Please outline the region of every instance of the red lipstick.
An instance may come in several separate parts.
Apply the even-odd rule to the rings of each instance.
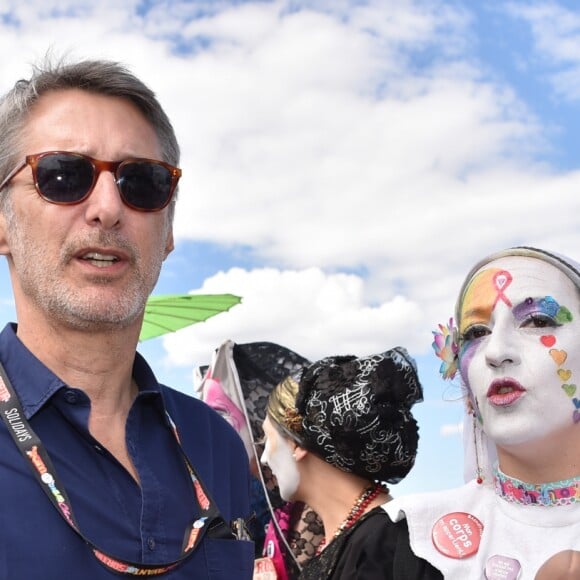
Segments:
[[[497,379],[492,382],[487,393],[487,398],[491,405],[501,407],[510,406],[522,397],[526,391],[516,380],[508,378],[503,378],[501,379]]]

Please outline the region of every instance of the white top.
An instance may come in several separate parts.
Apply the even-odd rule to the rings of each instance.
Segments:
[[[394,499],[382,506],[394,522],[406,518],[408,523],[410,544],[415,554],[429,562],[443,573],[445,580],[516,580],[533,580],[540,567],[555,554],[568,550],[580,551],[580,498],[570,505],[557,506],[523,505],[509,502],[496,495],[492,485],[480,485],[474,480],[459,488],[432,493],[413,495]],[[463,555],[459,559],[443,553],[435,547],[436,542],[446,554]],[[480,536],[477,519],[484,526]],[[434,529],[436,539],[434,543],[433,536]]]

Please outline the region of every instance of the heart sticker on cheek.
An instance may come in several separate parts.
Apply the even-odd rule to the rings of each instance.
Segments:
[[[576,392],[577,388],[575,384],[564,384],[563,383],[562,388],[569,397],[573,397],[573,396]]]
[[[555,336],[551,335],[545,335],[540,337],[540,340],[543,345],[547,347],[551,347],[554,345],[556,341]]]
[[[560,366],[566,361],[567,357],[567,353],[562,350],[552,349],[548,352],[557,365]]]
[[[568,381],[572,375],[572,373],[570,370],[560,369],[556,372],[562,381]]]

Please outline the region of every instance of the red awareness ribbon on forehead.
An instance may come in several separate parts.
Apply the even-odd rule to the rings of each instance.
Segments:
[[[494,274],[493,279],[493,284],[497,292],[497,294],[493,306],[494,309],[500,299],[509,307],[511,308],[512,304],[505,294],[505,291],[511,283],[513,279],[511,274],[507,270],[502,270]]]

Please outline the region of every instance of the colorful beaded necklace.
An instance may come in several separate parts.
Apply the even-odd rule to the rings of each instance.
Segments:
[[[365,489],[357,499],[354,504],[349,513],[333,534],[332,539],[336,538],[346,530],[353,526],[362,516],[371,502],[382,492],[388,492],[388,489],[384,487],[381,483],[376,483]],[[319,556],[326,544],[326,537],[322,539],[315,554]]]

